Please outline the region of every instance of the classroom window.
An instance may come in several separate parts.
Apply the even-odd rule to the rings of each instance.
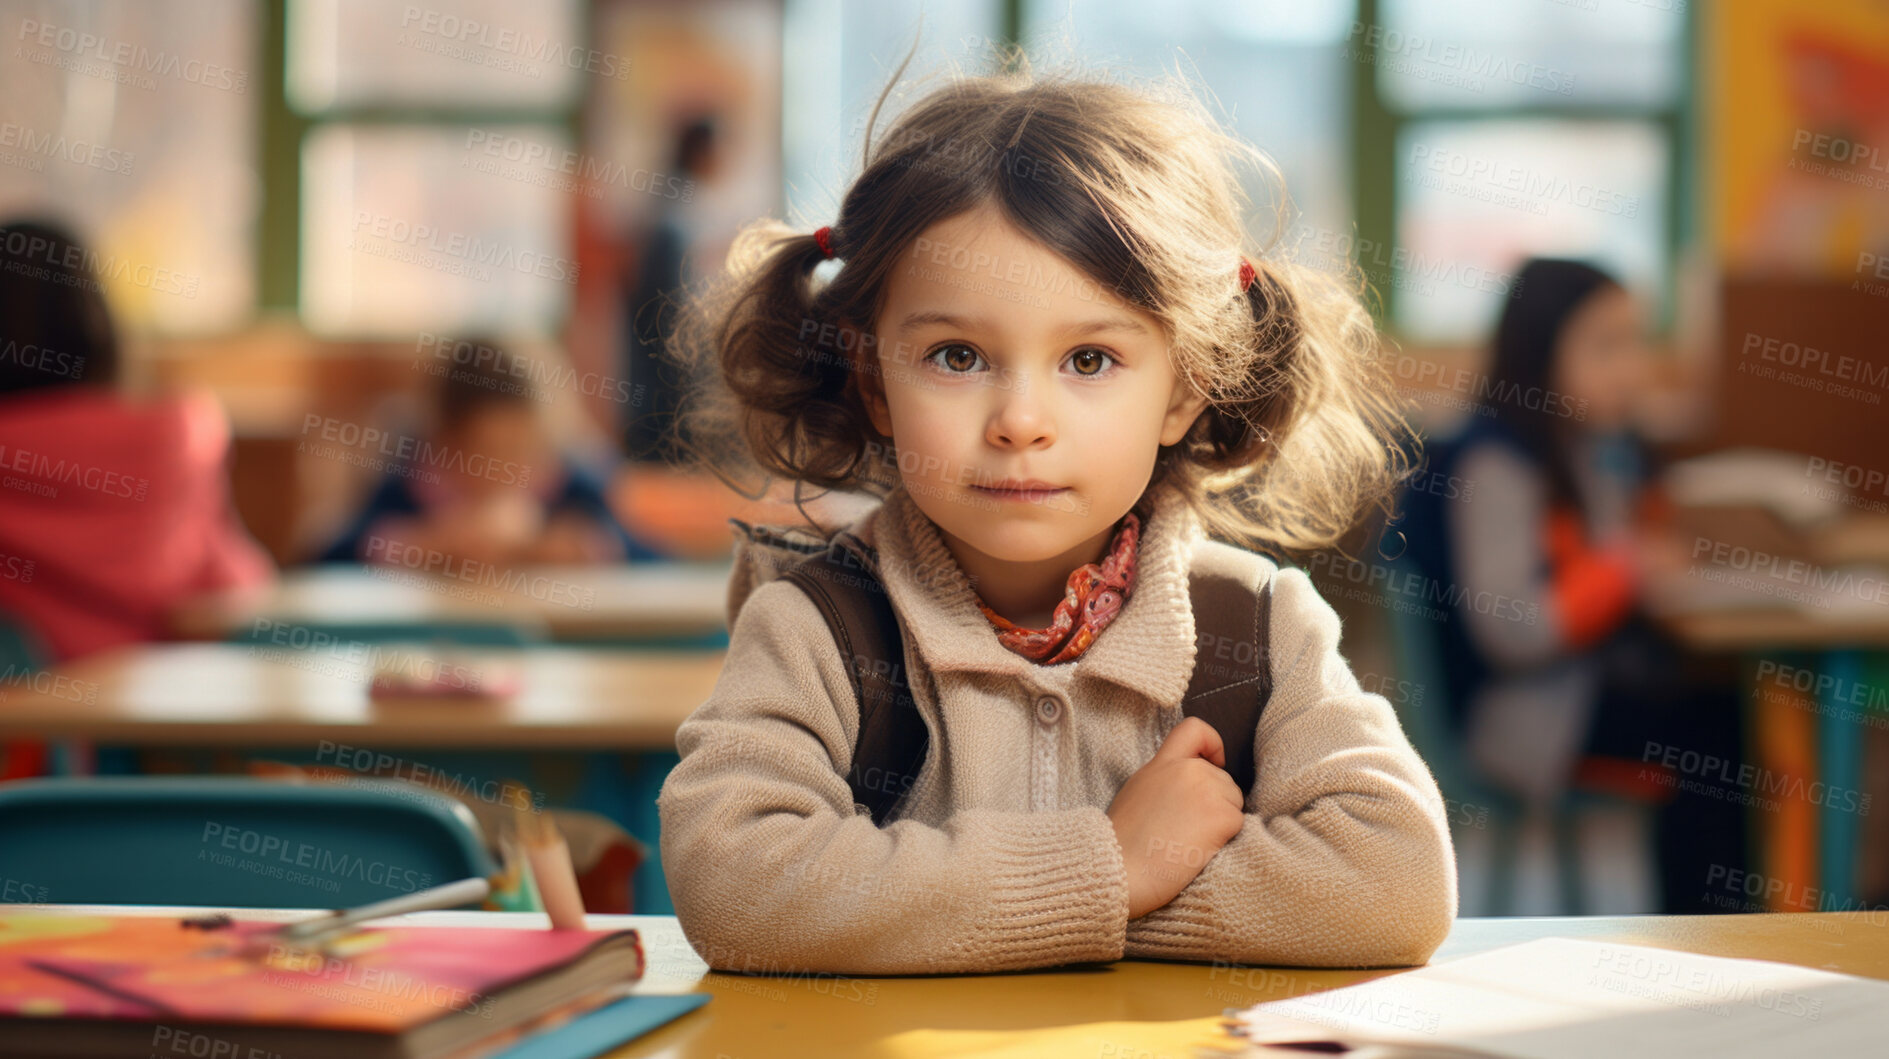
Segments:
[[[504,0],[456,0],[431,4],[394,4],[373,0],[291,0],[285,86],[292,106],[306,113],[367,106],[435,107],[555,108],[570,105],[579,93],[586,63],[581,5],[575,0],[541,0],[527,5]]]
[[[0,217],[50,216],[72,227],[96,255],[108,299],[122,324],[135,333],[197,335],[231,330],[249,319],[256,301],[254,235],[259,207],[255,86],[257,22],[253,5],[242,0],[153,0],[147,3],[36,3],[0,1],[0,31],[6,39],[7,87],[0,104]]]
[[[838,214],[840,194],[858,171],[867,122],[879,94],[916,39],[919,49],[872,131],[880,136],[901,110],[955,62],[972,70],[991,54],[991,44],[1002,36],[1002,5],[999,0],[940,3],[935,0],[888,0],[882,3],[845,3],[840,0],[786,0],[782,40],[783,72],[783,189],[788,217],[810,226],[828,223]]]
[[[1198,87],[1213,86],[1204,102],[1227,121],[1232,131],[1266,152],[1279,167],[1293,211],[1283,232],[1274,229],[1280,187],[1257,174],[1242,173],[1255,212],[1250,227],[1263,242],[1278,236],[1297,248],[1324,242],[1319,233],[1349,233],[1352,223],[1349,138],[1350,86],[1342,52],[1357,13],[1353,0],[1302,0],[1236,4],[1203,0],[1155,5],[1138,0],[1037,0],[1025,3],[1024,39],[1032,54],[1055,63],[1063,60],[1130,83],[1177,69]]]
[[[1583,256],[1598,262],[1657,303],[1666,296],[1669,254],[1664,235],[1666,227],[1667,147],[1662,129],[1645,122],[1476,120],[1411,121],[1400,128],[1397,155],[1399,172],[1397,230],[1401,330],[1429,341],[1472,341],[1489,332],[1518,262],[1529,255]]]
[[[555,124],[491,124],[455,126],[433,124],[323,125],[306,136],[302,159],[301,314],[315,332],[406,336],[423,329],[452,334],[494,330],[551,333],[565,317],[578,271],[569,255],[570,195],[558,186],[534,180],[540,168],[504,157],[558,158],[571,148],[568,133]],[[502,143],[504,151],[488,155],[482,147]]]
[[[1671,273],[1680,223],[1672,196],[1678,180],[1680,116],[1687,92],[1684,5],[1612,0],[1570,0],[1522,5],[1493,0],[1440,4],[1377,0],[1353,28],[1347,54],[1368,66],[1375,90],[1361,108],[1393,139],[1387,172],[1366,191],[1389,201],[1389,232],[1364,232],[1360,245],[1393,247],[1364,263],[1391,309],[1387,323],[1400,338],[1424,345],[1475,344],[1491,333],[1519,264],[1532,254],[1585,258],[1616,272],[1649,302],[1656,325],[1671,316]]]
[[[1433,108],[1492,109],[1521,106],[1613,106],[1657,108],[1671,104],[1682,90],[1680,64],[1673,62],[1684,26],[1681,0],[1538,0],[1524,4],[1509,0],[1382,0],[1382,22],[1376,41],[1379,91],[1387,105],[1409,112]]]
[[[571,135],[585,80],[618,58],[589,47],[584,5],[575,0],[521,6],[496,0],[448,0],[417,6],[358,0],[288,0],[282,85],[293,119],[306,123],[299,154],[300,211],[296,252],[299,316],[310,330],[329,337],[404,337],[422,331],[548,335],[563,327],[578,282],[572,197],[586,182]]]

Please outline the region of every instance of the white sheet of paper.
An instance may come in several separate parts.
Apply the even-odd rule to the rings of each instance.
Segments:
[[[1238,1015],[1254,1045],[1330,1040],[1358,1047],[1377,1044],[1371,1056],[1460,1054],[1565,1059],[1637,1055],[1704,1055],[1726,1059],[1889,1054],[1889,983],[1768,961],[1712,957],[1654,948],[1550,937],[1309,996],[1262,1003]]]

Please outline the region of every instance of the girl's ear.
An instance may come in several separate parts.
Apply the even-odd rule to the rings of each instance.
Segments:
[[[892,437],[891,422],[883,384],[882,361],[875,351],[876,336],[848,322],[841,325],[842,345],[869,418],[875,429],[883,436]]]
[[[1163,420],[1159,444],[1166,446],[1177,444],[1188,432],[1209,403],[1206,395],[1197,391],[1186,378],[1176,378],[1174,385],[1173,394]]]

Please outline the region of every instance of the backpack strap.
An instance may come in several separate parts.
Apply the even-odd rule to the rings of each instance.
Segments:
[[[877,573],[876,551],[853,535],[841,533],[825,551],[798,562],[780,575],[805,591],[819,609],[846,663],[859,711],[858,734],[848,778],[855,804],[867,806],[876,825],[884,826],[897,802],[915,781],[928,752],[929,733],[915,701],[905,669],[902,634],[891,601]]]
[[[1208,721],[1222,738],[1227,770],[1243,792],[1251,792],[1255,780],[1254,733],[1272,690],[1269,639],[1273,576],[1269,576],[1257,593],[1243,579],[1228,573],[1205,571],[1198,564],[1190,574],[1190,588],[1196,624],[1196,655],[1192,678],[1182,703],[1183,714]]]

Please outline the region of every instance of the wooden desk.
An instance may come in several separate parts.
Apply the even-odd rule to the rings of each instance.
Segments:
[[[0,685],[0,737],[76,738],[147,745],[312,745],[323,740],[371,746],[673,750],[675,729],[693,709],[708,698],[720,669],[723,651],[689,651],[541,649],[428,656],[432,665],[462,665],[481,681],[493,679],[502,667],[515,667],[521,680],[516,696],[497,701],[377,703],[367,695],[373,647],[329,650],[266,646],[192,644],[139,647],[101,654],[40,676],[30,685]]]
[[[313,627],[398,623],[417,625],[464,623],[512,625],[562,641],[624,640],[643,637],[700,635],[725,630],[726,587],[731,567],[726,561],[566,567],[532,567],[507,572],[489,583],[455,581],[397,567],[372,568],[353,564],[330,564],[287,572],[263,597],[244,605],[181,615],[175,630],[184,637],[220,639],[251,628],[259,619]]]
[[[1267,969],[1130,960],[1102,966],[1015,975],[878,979],[755,977],[702,973],[695,986],[716,996],[699,1013],[610,1055],[614,1059],[660,1056],[890,1056],[961,1055],[1123,1057],[1191,1056],[1193,1044],[1219,1040],[1217,1026],[1222,1009],[1312,993],[1398,972]],[[1889,912],[1774,915],[1459,920],[1435,959],[1439,962],[1551,935],[1590,938],[1716,955],[1769,959],[1889,980]],[[670,917],[648,917],[638,924],[660,975],[646,987],[656,993],[703,967]]]
[[[1730,652],[1785,648],[1817,650],[1834,647],[1889,648],[1889,608],[1884,608],[1880,614],[1850,613],[1827,615],[1795,608],[1765,608],[1728,610],[1696,610],[1663,616],[1660,622],[1689,647],[1702,652]]]
[[[1191,1056],[1193,1045],[1215,1041],[1221,1010],[1329,989],[1399,972],[1271,969],[1138,961],[1002,975],[887,978],[836,976],[747,976],[710,973],[686,942],[675,918],[663,916],[592,916],[591,928],[635,928],[642,934],[649,970],[637,991],[656,995],[705,991],[715,997],[707,1006],[608,1055],[613,1059],[644,1057],[754,1059],[789,1056],[860,1057],[986,1056],[1144,1059]],[[1765,959],[1889,980],[1889,912],[1725,916],[1460,919],[1434,960],[1441,962],[1543,937],[1562,936],[1619,942],[1720,956]],[[403,917],[408,924],[544,926],[542,914],[439,912]],[[264,918],[282,918],[290,913],[257,913]]]

